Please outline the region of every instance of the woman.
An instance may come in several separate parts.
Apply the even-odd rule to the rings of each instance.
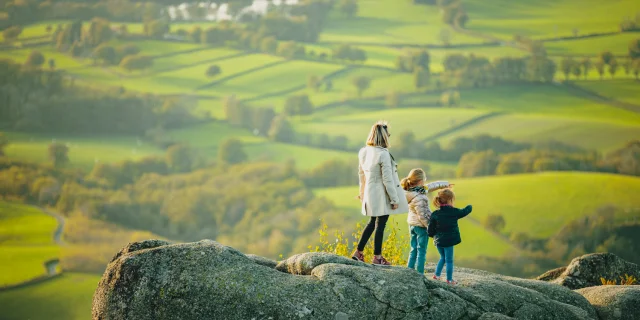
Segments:
[[[359,151],[359,175],[360,181],[359,198],[362,203],[362,214],[371,217],[369,222],[363,231],[362,235],[357,247],[352,256],[353,260],[364,261],[363,251],[369,239],[375,230],[374,243],[374,257],[372,263],[376,265],[391,265],[381,254],[384,231],[389,215],[408,212],[408,205],[397,174],[397,165],[394,159],[388,151],[390,135],[386,121],[377,121],[372,127],[365,147]]]

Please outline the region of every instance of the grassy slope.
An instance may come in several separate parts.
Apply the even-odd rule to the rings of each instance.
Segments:
[[[460,259],[471,259],[478,256],[501,256],[513,249],[510,244],[488,232],[483,228],[473,223],[469,219],[460,221],[460,226],[464,243],[456,247],[456,257]],[[316,189],[316,195],[324,197],[333,201],[339,208],[352,217],[358,217],[360,214],[360,202],[354,198],[358,191],[358,187],[344,187],[340,188]],[[405,214],[392,216],[388,224],[397,228],[399,234],[408,234],[408,227]],[[430,244],[427,253],[429,262],[436,259],[437,253],[434,247]],[[345,232],[355,226],[347,225],[339,226],[328,226],[332,228],[337,228]],[[366,222],[367,218],[362,216],[362,221]]]
[[[2,318],[8,320],[37,319],[64,320],[82,320],[91,318],[92,295],[100,279],[98,275],[71,273],[67,273],[58,278],[36,285],[5,292],[0,292],[0,309],[2,309]]]
[[[563,55],[567,54],[572,55],[576,55],[595,56],[601,52],[606,50],[610,51],[615,55],[621,55],[628,56],[628,51],[629,43],[634,40],[640,37],[637,33],[624,33],[620,34],[599,37],[551,42],[544,43],[548,53],[554,55]]]
[[[78,167],[89,170],[92,168],[97,161],[104,162],[114,162],[126,159],[136,159],[151,155],[162,155],[163,151],[155,147],[132,136],[106,136],[86,137],[40,134],[7,133],[10,143],[6,150],[7,157],[15,158],[37,162],[43,162],[48,161],[47,147],[54,139],[59,142],[67,143],[69,146],[69,157],[71,166]]]
[[[504,39],[512,39],[514,34],[520,34],[536,38],[548,38],[558,36],[572,36],[574,27],[578,29],[580,34],[607,32],[614,32],[619,30],[619,24],[625,16],[634,15],[640,8],[639,2],[632,0],[604,1],[594,0],[566,0],[562,1],[548,0],[522,0],[517,2],[509,0],[493,0],[489,1],[475,0],[462,0],[470,17],[467,27],[472,30],[488,33]]]
[[[630,103],[640,105],[640,83],[636,80],[618,80],[614,81],[579,81],[574,83],[588,90],[593,91],[605,97]]]
[[[359,11],[356,18],[347,18],[334,14],[321,36],[319,41],[337,41],[353,43],[363,42],[394,43],[403,43],[440,44],[439,36],[442,29],[448,27],[444,25],[440,16],[439,9],[434,6],[421,6],[413,5],[411,1],[381,0],[363,0],[359,3]],[[455,34],[452,38],[452,43],[481,43],[481,39]]]
[[[24,205],[5,202],[0,202],[0,261],[4,261],[0,265],[0,286],[22,282],[44,274],[45,270],[43,262],[59,256],[59,249],[53,242],[53,233],[57,225],[55,219],[34,208]]]
[[[506,232],[522,232],[539,237],[549,236],[556,232],[567,222],[578,217],[591,214],[600,206],[612,204],[625,208],[636,208],[640,206],[640,199],[636,196],[640,188],[640,178],[596,173],[552,172],[548,173],[529,174],[454,180],[458,206],[471,204],[475,207],[471,217],[481,221],[489,214],[502,214],[506,221]],[[464,240],[456,254],[460,253],[460,258],[471,258],[478,255],[500,256],[509,250],[509,246],[500,239],[466,220],[461,220],[461,232]],[[318,189],[316,195],[328,197],[348,215],[359,215],[359,202],[354,198],[358,191],[357,187]],[[394,218],[402,230],[406,230],[405,215],[399,215]],[[343,228],[352,226],[329,226]]]

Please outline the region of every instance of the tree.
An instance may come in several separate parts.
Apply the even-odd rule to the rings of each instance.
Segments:
[[[304,46],[300,45],[293,41],[287,41],[285,42],[279,42],[277,50],[277,55],[284,57],[288,59],[303,58],[306,54]]]
[[[469,18],[467,14],[464,10],[460,10],[462,11],[459,11],[455,18],[455,24],[460,27],[464,29],[467,22],[468,24]]]
[[[101,44],[94,50],[93,55],[94,59],[98,60],[102,60],[105,65],[109,65],[115,63],[117,59],[116,56],[116,52],[114,48],[114,47],[105,44]]]
[[[594,65],[595,68],[599,74],[600,75],[600,79],[602,80],[605,72],[605,64],[602,60],[598,60]]]
[[[194,165],[195,156],[193,150],[189,146],[182,144],[174,144],[167,149],[166,154],[166,162],[169,168],[174,172],[180,173],[187,172],[191,171]]]
[[[206,74],[206,76],[209,77],[214,77],[220,74],[221,72],[221,68],[217,65],[212,65],[207,69]]]
[[[271,53],[276,53],[276,52],[278,48],[278,41],[274,38],[276,37],[269,37],[262,39],[261,43],[260,48],[262,52]]]
[[[272,140],[282,142],[290,142],[294,141],[294,136],[295,134],[290,124],[285,117],[281,115],[282,116],[275,117],[270,128],[268,133],[268,137]]]
[[[3,35],[6,42],[10,42],[18,38],[18,37],[22,32],[23,30],[21,26],[13,26],[3,30]]]
[[[132,55],[125,57],[121,62],[119,66],[128,71],[139,70],[143,70],[149,68],[153,65],[153,60],[151,57],[142,55]]]
[[[632,68],[633,61],[630,59],[625,59],[622,65],[623,65],[623,68],[626,76],[630,75]]]
[[[332,86],[332,81],[331,79],[327,79],[325,85],[325,92],[329,92],[332,90],[333,84]]]
[[[582,73],[581,65],[578,63],[574,63],[571,70],[572,74],[578,79],[579,77]]]
[[[161,38],[167,33],[170,31],[170,27],[168,23],[162,20],[151,20],[153,21],[146,22],[144,25],[144,31],[147,36],[154,38]]]
[[[632,66],[632,71],[635,76],[636,80],[638,80],[640,75],[640,59],[637,59],[633,61]]]
[[[636,39],[631,41],[629,45],[629,58],[633,60],[640,59],[640,38],[638,38]]]
[[[350,18],[354,17],[357,13],[359,8],[358,5],[357,0],[341,0],[339,4],[338,3],[339,9],[345,16]]]
[[[45,29],[47,33],[51,33],[53,29],[52,25],[48,24],[50,25],[47,25]]]
[[[46,61],[44,56],[39,51],[33,50],[30,54],[25,62],[25,65],[33,67],[41,67],[44,63]]]
[[[48,150],[49,159],[53,162],[54,166],[58,167],[63,165],[69,162],[68,153],[68,148],[65,144],[54,142],[49,145]]]
[[[584,79],[586,79],[591,68],[592,68],[592,64],[590,59],[587,57],[588,58],[584,58],[581,63],[583,68],[583,73]]]
[[[218,157],[220,162],[228,164],[235,164],[243,162],[248,158],[243,148],[243,144],[239,139],[231,138],[224,141],[220,146],[218,152]]]
[[[492,214],[487,216],[484,220],[483,225],[488,229],[499,233],[503,230],[506,225],[506,222],[503,216],[498,214]]]
[[[617,71],[619,66],[617,61],[616,59],[612,59],[609,63],[609,70],[608,68],[609,74],[610,74],[612,79],[614,78],[615,74]]]
[[[129,56],[130,55],[136,55],[140,53],[140,48],[137,46],[133,44],[127,44],[125,45],[119,46],[116,50],[118,58],[120,61],[125,57]]]
[[[55,62],[56,61],[52,58],[51,57],[48,61],[49,66],[50,70],[54,70],[56,65]]]
[[[0,156],[4,156],[5,155],[4,151],[7,146],[8,144],[9,146],[9,141],[7,137],[3,134],[5,133],[0,132]]]
[[[609,65],[611,61],[615,59],[615,57],[612,52],[608,51],[604,51],[600,53],[599,57],[602,62],[604,62],[604,64]]]
[[[487,151],[465,153],[460,159],[458,164],[457,175],[459,177],[468,177],[481,176],[494,175],[498,160],[496,155],[492,149]]]
[[[200,43],[202,38],[202,28],[199,26],[194,26],[191,30],[189,34],[190,39],[194,42],[196,43]]]
[[[321,84],[322,83],[320,78],[318,76],[314,75],[309,75],[307,79],[307,87],[315,92],[318,92],[319,89]]]
[[[288,115],[307,115],[313,113],[313,106],[307,94],[302,94],[300,95],[296,95],[288,97],[285,103],[284,112]]]
[[[425,70],[421,67],[417,67],[414,71],[414,85],[416,89],[420,89],[428,86],[430,81],[430,76],[429,72]]]
[[[390,108],[397,108],[401,103],[401,96],[398,92],[394,91],[392,91],[386,94],[385,104]]]
[[[560,67],[565,76],[565,80],[568,80],[569,74],[571,73],[574,66],[575,62],[572,58],[568,57],[565,57],[561,62]]]
[[[358,92],[358,97],[362,97],[362,93],[370,87],[371,82],[371,78],[364,76],[357,76],[352,79],[352,83],[356,88]]]

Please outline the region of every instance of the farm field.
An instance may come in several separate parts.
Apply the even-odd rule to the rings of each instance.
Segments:
[[[570,55],[594,57],[602,51],[609,51],[618,56],[625,56],[628,54],[629,42],[638,38],[638,34],[634,33],[622,33],[618,34],[588,38],[559,41],[549,41],[544,43],[549,55]]]
[[[0,201],[0,258],[3,262],[0,266],[0,287],[15,284],[32,279],[45,273],[44,262],[50,259],[58,257],[60,250],[53,241],[53,233],[57,226],[56,219],[30,206],[8,202]]]
[[[100,279],[100,275],[76,273],[66,273],[61,276],[43,283],[5,292],[0,292],[0,304],[3,308],[2,318],[9,320],[38,319],[65,320],[83,320],[91,318],[91,308],[93,293]]]
[[[465,27],[469,29],[485,33],[507,40],[511,40],[516,33],[538,39],[573,35],[573,29],[578,29],[580,34],[615,32],[619,31],[619,24],[625,16],[634,15],[640,8],[636,0],[623,0],[611,2],[603,2],[596,0],[566,0],[562,1],[544,0],[540,1],[528,0],[516,2],[505,0],[479,1],[475,0],[463,0],[464,7],[470,13],[470,20]],[[581,11],[579,15],[571,14],[577,10]]]
[[[506,221],[505,231],[511,233],[521,232],[537,237],[547,237],[553,235],[566,223],[581,216],[593,214],[597,208],[607,205],[614,205],[624,208],[637,208],[640,204],[636,191],[640,189],[640,178],[616,175],[593,173],[563,172],[542,173],[449,180],[455,184],[456,204],[459,208],[471,203],[475,208],[469,217],[481,222],[489,214],[502,214]],[[456,257],[459,252],[462,259],[479,255],[500,256],[508,251],[509,245],[477,225],[463,219],[460,226],[463,240],[460,250],[456,247]],[[355,197],[358,193],[358,186],[338,188],[316,189],[316,195],[332,200],[338,207],[344,209],[346,215],[360,215],[360,203]],[[406,230],[406,215],[393,216],[401,230]],[[493,197],[486,195],[496,195],[509,201],[495,201]]]
[[[604,97],[621,101],[637,105],[640,105],[640,83],[636,80],[617,80],[615,81],[598,82],[596,81],[578,81],[574,83],[581,87],[594,92]]]
[[[13,158],[35,162],[48,162],[48,147],[51,142],[55,140],[67,144],[69,148],[69,154],[70,166],[77,167],[87,170],[91,170],[96,162],[115,162],[127,159],[139,159],[151,155],[161,155],[165,152],[133,136],[106,136],[84,137],[64,135],[55,135],[12,133],[6,133],[11,142],[6,150],[7,156]]]

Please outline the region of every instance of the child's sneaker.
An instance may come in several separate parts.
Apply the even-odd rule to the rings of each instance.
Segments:
[[[390,266],[391,264],[383,257],[378,258],[374,256],[372,263],[373,265],[386,266]]]
[[[440,281],[441,278],[436,276],[435,274],[432,278],[433,280]]]
[[[356,249],[352,255],[352,259],[358,261],[364,262],[364,257],[363,253],[359,251]]]
[[[447,280],[447,284],[453,285],[457,285],[458,283],[457,281],[451,280]]]

